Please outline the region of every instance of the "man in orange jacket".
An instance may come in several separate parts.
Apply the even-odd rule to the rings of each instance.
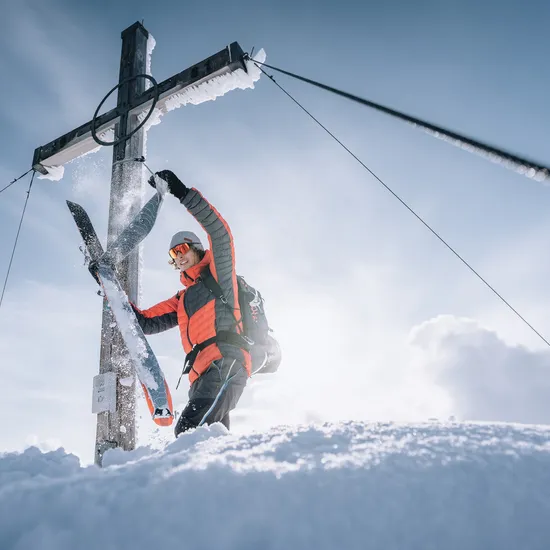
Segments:
[[[229,226],[213,206],[194,188],[188,189],[172,171],[164,170],[155,174],[167,182],[169,190],[201,225],[208,235],[210,249],[205,250],[199,238],[193,232],[181,231],[173,236],[169,250],[171,262],[180,272],[180,280],[185,288],[170,298],[146,310],[134,309],[139,323],[145,334],[156,334],[179,325],[182,344],[187,355],[186,366],[190,382],[189,401],[178,420],[175,429],[176,438],[180,433],[205,423],[209,424],[220,421],[229,429],[229,413],[237,404],[252,370],[248,341],[242,336],[243,328],[239,305],[233,239]],[[216,297],[204,282],[209,271],[224,293],[221,298]],[[154,186],[154,177],[148,181]]]

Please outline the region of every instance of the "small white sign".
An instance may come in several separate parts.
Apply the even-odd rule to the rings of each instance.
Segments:
[[[105,373],[96,375],[93,380],[93,390],[92,413],[96,414],[107,411],[114,412],[116,411],[116,373],[112,372],[107,372]]]

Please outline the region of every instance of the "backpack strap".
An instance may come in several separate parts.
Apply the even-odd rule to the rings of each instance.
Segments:
[[[236,326],[240,323],[242,323],[242,314],[241,319],[237,319],[235,313],[235,309],[228,302],[218,282],[216,281],[209,268],[206,268],[200,275],[196,280],[196,282],[201,281],[208,290],[217,298],[218,298],[231,313],[234,319],[234,326]]]
[[[216,336],[194,345],[190,353],[187,354],[183,369],[175,389],[177,390],[182,376],[189,373],[193,368],[194,363],[199,353],[209,346],[215,343],[227,343],[250,353],[251,344],[249,339],[237,333],[229,331],[219,331]]]
[[[209,268],[206,268],[199,276],[196,281],[202,281],[206,287],[215,297],[220,299],[224,305],[233,311],[233,309],[228,303],[218,282],[216,281]]]

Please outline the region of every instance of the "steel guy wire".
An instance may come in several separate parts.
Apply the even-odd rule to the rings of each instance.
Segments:
[[[480,280],[528,327],[543,341],[550,347],[550,342],[530,323],[483,277],[448,243],[418,214],[378,176],[362,161],[341,141],[299,102],[276,81],[273,76],[265,72],[260,66],[256,64],[259,69],[286,95],[313,120],[344,149],[365,169],[412,214],[449,250]]]
[[[8,267],[7,273],[5,279],[3,286],[2,293],[0,297],[0,308],[1,308],[5,292],[11,269],[12,264],[16,249],[20,232],[31,191],[34,179],[36,173],[37,172],[33,171],[23,209],[16,236]]]

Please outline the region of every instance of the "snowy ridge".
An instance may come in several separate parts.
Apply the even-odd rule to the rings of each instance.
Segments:
[[[46,454],[32,447],[23,453],[0,455],[0,539],[2,550],[123,549],[178,548],[225,549],[373,549],[518,550],[549,549],[550,427],[497,424],[404,424],[347,422],[290,428],[285,426],[243,436],[229,435],[221,424],[202,428],[181,437],[161,451],[141,447],[130,453],[107,451],[104,470],[80,466],[77,458],[60,450]]]

